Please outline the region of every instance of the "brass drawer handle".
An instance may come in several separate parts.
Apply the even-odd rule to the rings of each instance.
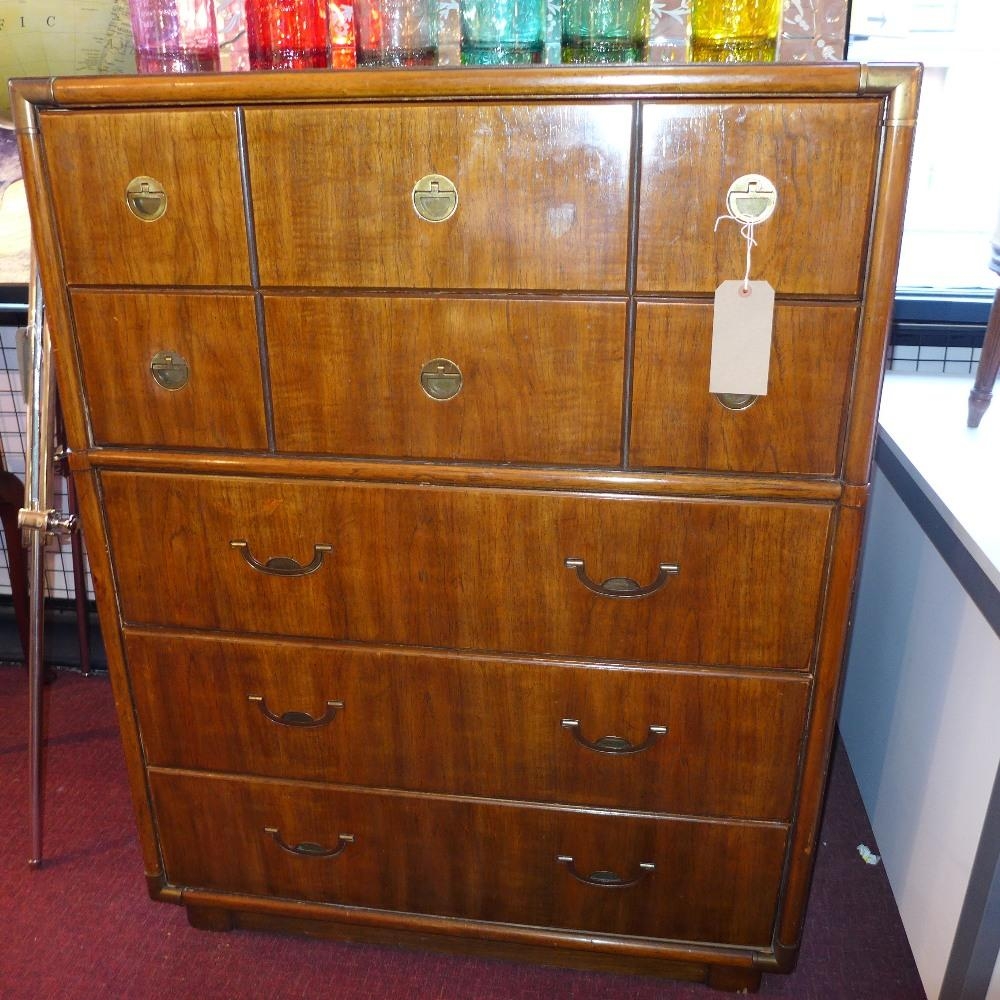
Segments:
[[[314,557],[308,564],[303,565],[293,558],[285,556],[277,556],[269,559],[264,563],[259,562],[249,551],[248,544],[245,540],[230,540],[230,546],[240,550],[245,561],[256,571],[270,575],[290,577],[297,576],[306,576],[316,571],[321,567],[326,553],[332,551],[332,545],[326,544],[314,544]]]
[[[126,187],[125,198],[126,204],[130,212],[138,219],[144,222],[154,222],[163,216],[167,208],[168,198],[164,186],[156,179],[145,175],[141,175],[132,179]]]
[[[566,558],[565,563],[566,568],[575,570],[578,579],[587,589],[598,595],[611,598],[643,598],[651,595],[663,587],[670,576],[679,574],[679,565],[660,563],[657,577],[648,585],[644,587],[634,580],[623,577],[610,578],[599,584],[590,579],[586,572],[584,560],[577,558]]]
[[[190,367],[186,359],[175,352],[169,351],[159,351],[152,358],[150,364],[151,375],[155,382],[162,388],[169,391],[176,391],[181,389],[188,383],[190,375]]]
[[[354,835],[339,834],[338,843],[334,848],[325,848],[313,842],[301,842],[295,845],[289,845],[281,836],[277,828],[268,827],[264,829],[264,833],[269,835],[282,850],[299,857],[305,857],[321,859],[337,857],[346,849],[347,845],[354,842]]]
[[[446,221],[454,214],[458,206],[458,191],[453,181],[444,175],[436,174],[428,174],[418,180],[411,191],[412,204],[417,214],[426,221],[436,223]]]
[[[273,713],[268,707],[262,696],[248,695],[248,701],[257,705],[264,716],[271,721],[279,725],[298,728],[313,728],[328,725],[335,717],[338,711],[343,710],[343,703],[339,701],[326,701],[326,710],[322,716],[314,717],[305,712],[297,711],[287,711],[279,716]]]
[[[643,862],[639,864],[639,874],[631,879],[622,878],[612,871],[604,870],[596,871],[586,876],[581,874],[577,871],[573,856],[560,855],[555,858],[557,862],[564,865],[569,873],[577,880],[588,885],[603,888],[626,888],[634,886],[655,870],[655,864],[651,862]]]
[[[647,750],[669,732],[666,726],[654,725],[649,726],[646,739],[640,744],[636,745],[621,737],[613,736],[604,736],[594,742],[588,740],[581,734],[579,721],[574,719],[564,719],[560,722],[562,727],[570,731],[577,742],[585,748],[600,753],[621,756],[634,754]]]

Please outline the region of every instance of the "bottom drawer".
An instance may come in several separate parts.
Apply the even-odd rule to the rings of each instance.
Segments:
[[[786,840],[785,826],[691,820],[357,789],[150,769],[150,779],[166,877],[174,885],[496,922],[755,947],[770,945]]]

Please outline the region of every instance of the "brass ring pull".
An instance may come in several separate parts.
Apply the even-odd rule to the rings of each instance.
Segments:
[[[594,742],[588,740],[581,734],[579,721],[574,719],[564,719],[560,722],[562,727],[570,731],[576,741],[582,746],[592,751],[605,754],[620,756],[630,755],[642,752],[650,748],[668,733],[667,726],[653,725],[649,726],[646,739],[640,744],[633,744],[626,739],[615,736],[605,736]]]
[[[281,836],[277,828],[268,827],[264,829],[264,833],[269,835],[282,850],[299,857],[305,857],[321,859],[327,859],[336,857],[342,853],[348,845],[354,842],[354,835],[339,834],[338,843],[334,848],[325,848],[318,844],[311,842],[301,842],[295,845],[289,845]]]
[[[651,595],[663,587],[670,576],[679,574],[679,565],[660,563],[657,577],[648,585],[644,587],[631,578],[619,577],[610,578],[599,584],[590,579],[586,572],[584,560],[577,558],[566,558],[565,563],[566,568],[575,570],[578,579],[587,589],[600,596],[612,598],[643,598]]]
[[[314,717],[305,712],[297,711],[287,711],[279,716],[273,713],[267,706],[262,696],[248,695],[248,701],[256,703],[263,715],[271,721],[279,725],[298,728],[313,728],[328,725],[335,717],[338,711],[343,710],[343,703],[339,701],[326,701],[326,710],[322,716]]]
[[[563,864],[571,875],[580,882],[592,886],[602,888],[628,888],[636,885],[655,870],[655,864],[651,862],[643,862],[639,864],[639,874],[631,879],[622,878],[612,871],[602,870],[593,872],[589,875],[582,875],[577,871],[573,856],[560,855],[555,858],[558,863]]]
[[[168,197],[165,189],[161,182],[149,176],[141,175],[132,179],[126,187],[125,198],[126,204],[130,212],[138,219],[144,222],[154,222],[163,216],[167,209]]]
[[[248,543],[244,540],[231,540],[229,546],[240,550],[245,561],[256,571],[270,575],[288,577],[305,576],[315,572],[321,567],[326,553],[332,551],[332,545],[326,544],[314,544],[314,557],[308,564],[303,565],[293,558],[285,556],[272,557],[262,564],[249,552]]]

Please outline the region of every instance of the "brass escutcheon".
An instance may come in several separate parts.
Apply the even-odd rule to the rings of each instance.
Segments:
[[[425,394],[434,400],[443,401],[454,398],[461,390],[463,386],[463,376],[457,364],[445,358],[435,358],[425,363],[422,367],[420,375],[420,385]]]
[[[189,377],[189,366],[187,361],[179,355],[173,352],[159,351],[152,357],[150,364],[150,368],[153,378],[159,386],[167,390],[174,391],[179,390],[187,384]]]
[[[167,206],[167,194],[162,184],[154,178],[146,176],[137,176],[130,181],[126,190],[126,203],[131,213],[143,222],[153,222],[160,218],[165,213]]]
[[[715,397],[721,405],[730,410],[735,411],[746,410],[756,402],[759,396],[751,394],[725,393],[715,393]]]
[[[741,222],[755,225],[761,223],[770,217],[775,210],[777,199],[776,187],[766,176],[755,174],[747,174],[736,179],[729,187],[726,199],[727,208],[731,216]]]
[[[442,222],[454,215],[458,205],[458,193],[455,184],[447,177],[437,174],[428,174],[418,180],[412,189],[411,196],[414,209],[421,218],[430,222]]]

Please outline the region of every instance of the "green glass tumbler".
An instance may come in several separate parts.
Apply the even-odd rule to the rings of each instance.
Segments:
[[[566,63],[637,63],[646,61],[649,37],[650,0],[562,0],[562,47],[561,62]]]
[[[461,62],[466,65],[510,65],[540,63],[543,55],[545,38],[545,0],[461,0],[460,7],[461,35]]]

